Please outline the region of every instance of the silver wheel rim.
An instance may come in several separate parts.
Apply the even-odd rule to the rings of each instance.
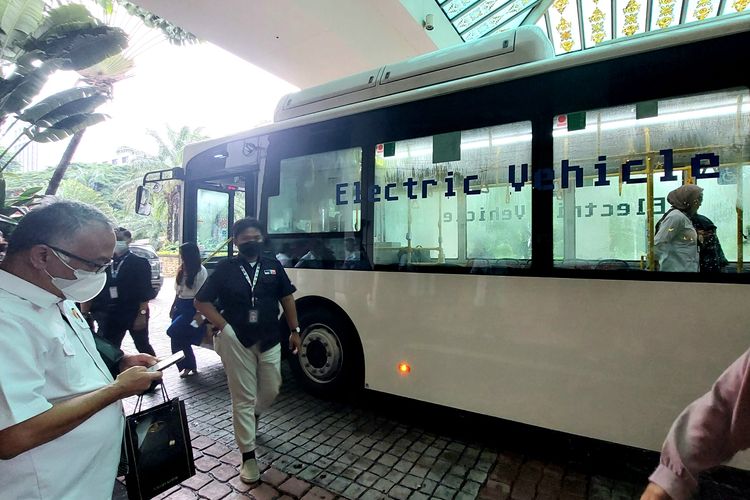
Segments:
[[[337,377],[341,370],[343,359],[343,351],[339,338],[329,326],[319,323],[315,323],[305,328],[302,337],[302,344],[299,356],[300,366],[307,377],[317,383],[324,384],[329,383]]]

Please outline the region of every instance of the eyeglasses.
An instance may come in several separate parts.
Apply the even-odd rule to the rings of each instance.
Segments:
[[[105,264],[103,264],[86,259],[80,257],[76,255],[59,248],[55,247],[51,245],[46,245],[54,251],[63,255],[69,258],[75,259],[87,265],[93,269],[95,273],[99,273],[104,272],[107,268],[111,266],[113,262],[111,259]]]

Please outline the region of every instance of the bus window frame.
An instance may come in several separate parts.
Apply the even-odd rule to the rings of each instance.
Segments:
[[[362,188],[364,193],[374,182],[375,145],[383,143],[524,121],[532,122],[532,167],[530,176],[543,167],[553,165],[553,117],[563,114],[708,93],[737,88],[750,88],[750,80],[739,71],[720,71],[733,65],[734,42],[739,36],[714,40],[706,49],[703,41],[569,67],[555,71],[453,92],[278,131],[272,132],[266,168],[279,170],[281,159],[356,147],[362,147]],[[608,270],[567,269],[553,266],[553,192],[534,189],[532,193],[532,242],[531,265],[528,269],[512,269],[506,274],[568,278],[664,281],[750,283],[750,273],[736,274],[667,273]],[[372,260],[374,203],[362,200],[361,240],[367,249],[368,258]],[[699,66],[703,72],[695,77],[635,79],[646,68],[657,68],[661,75],[678,74],[689,64]],[[469,274],[469,268],[431,266],[425,269],[412,269],[407,272],[453,273]],[[270,176],[265,175],[261,199],[261,222],[267,223],[268,191],[267,182]],[[565,89],[565,98],[553,99],[551,89]],[[669,55],[693,53],[690,63]],[[397,270],[392,266],[376,265],[373,270]],[[330,233],[320,233],[315,236],[322,237]]]
[[[245,207],[244,217],[253,217],[257,205],[256,201],[257,183],[257,168],[241,172],[226,173],[208,178],[203,178],[194,180],[190,179],[186,180],[186,200],[184,241],[197,242],[198,209],[197,202],[197,195],[199,190],[216,192],[228,194],[228,236],[231,236],[231,228],[235,221],[235,202],[236,190],[221,189],[209,182],[232,177],[240,177],[244,179]],[[227,242],[227,257],[231,257],[234,253],[234,245],[231,239]],[[212,258],[209,263],[213,265],[224,256]],[[187,224],[188,206],[190,210],[190,218],[191,224]],[[203,249],[204,251],[211,252],[216,249]],[[250,202],[247,198],[250,192]],[[192,232],[187,232],[188,227]]]
[[[314,137],[301,138],[295,135],[304,133],[304,127],[282,131],[271,135],[262,189],[260,195],[261,200],[259,221],[268,228],[268,217],[269,197],[278,195],[279,191],[281,161],[288,159],[354,148],[360,148],[362,152],[361,174],[362,192],[366,192],[374,181],[375,143],[345,143],[337,128],[325,127],[316,133],[310,134]],[[360,205],[361,210],[359,231],[316,232],[306,233],[280,233],[268,234],[268,240],[281,239],[341,239],[355,235],[364,249],[369,269],[373,269],[372,242],[372,224],[367,221],[372,221],[373,204],[364,202]],[[372,155],[367,153],[371,149]]]

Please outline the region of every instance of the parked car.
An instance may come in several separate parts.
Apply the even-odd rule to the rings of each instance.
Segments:
[[[154,248],[146,241],[139,240],[130,244],[130,251],[136,255],[145,258],[149,261],[151,269],[151,284],[157,294],[160,290],[163,283],[163,277],[161,273],[161,262]]]

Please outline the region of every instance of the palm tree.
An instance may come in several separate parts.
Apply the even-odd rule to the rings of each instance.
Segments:
[[[182,166],[184,147],[188,144],[208,138],[203,133],[201,128],[191,129],[188,125],[176,130],[166,125],[166,140],[156,131],[150,129],[146,132],[157,143],[157,153],[152,155],[130,147],[122,147],[117,152],[125,154],[132,158],[131,165],[137,168],[142,175],[151,170],[162,170]],[[163,194],[160,198],[166,202],[166,237],[168,242],[177,242],[180,238],[180,226],[181,191],[179,182],[166,181],[160,188]],[[140,185],[140,177],[136,181]],[[159,215],[152,212],[152,216]],[[133,189],[138,184],[133,184]]]
[[[173,25],[153,14],[129,2],[122,0],[115,2],[124,8],[119,9],[113,0],[95,0],[102,8],[103,19],[110,26],[116,25],[130,34],[132,43],[127,49],[91,67],[78,71],[81,76],[81,82],[96,88],[110,99],[113,98],[114,84],[129,77],[134,65],[135,57],[166,40],[172,44],[181,46],[199,42],[195,36]],[[46,194],[54,195],[78,147],[85,132],[85,128],[74,133],[48,185]],[[144,25],[147,29],[143,30]]]

